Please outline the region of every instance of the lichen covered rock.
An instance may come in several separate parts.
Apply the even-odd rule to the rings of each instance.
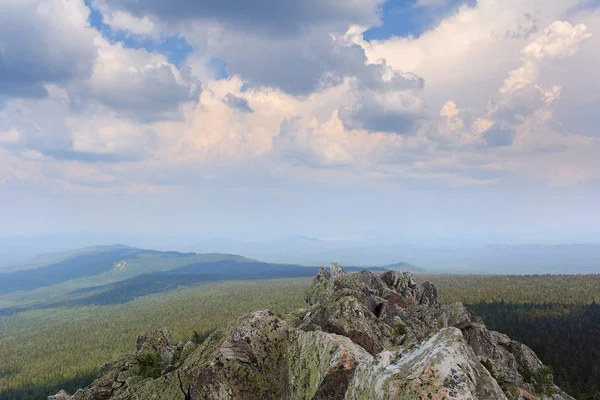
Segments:
[[[103,364],[99,370],[99,376],[88,388],[77,391],[72,397],[62,391],[52,400],[147,400],[151,399],[218,400],[290,399],[295,400],[450,399],[573,400],[554,385],[551,369],[543,365],[532,350],[500,333],[487,330],[461,303],[440,304],[435,286],[430,282],[418,283],[410,272],[389,271],[379,275],[367,270],[348,275],[339,264],[331,264],[330,269],[321,268],[306,294],[306,307],[281,318],[266,309],[241,316],[229,325],[215,331],[199,346],[190,341],[170,344],[171,336],[166,329],[138,336],[136,353],[124,355],[116,361]]]
[[[159,354],[160,356],[162,365],[166,366],[172,363],[174,360],[176,349],[168,343],[170,342],[171,336],[170,332],[165,328],[164,329],[151,332],[150,334],[144,335],[138,335],[136,340],[137,354],[140,355],[145,355],[149,354],[152,355]]]
[[[427,340],[412,348],[385,352],[379,355],[376,363],[366,363],[359,366],[346,394],[347,400],[380,399],[479,399],[484,400],[507,399],[497,383],[479,362],[463,338],[460,330],[453,328],[445,328]]]
[[[518,365],[514,356],[510,351],[511,341],[509,337],[503,334],[496,332],[487,330],[482,323],[473,324],[464,330],[465,337],[477,356],[482,360],[488,360],[493,367],[496,376],[506,382],[518,385],[524,381],[518,371]]]
[[[294,399],[343,399],[347,387],[354,374],[356,367],[364,363],[370,363],[373,358],[369,353],[346,337],[322,332],[311,332],[295,331],[288,352],[288,363],[289,395],[285,398]]]
[[[69,400],[71,397],[66,391],[62,390],[57,393],[57,394],[52,396],[48,396],[48,400]]]
[[[286,323],[270,311],[260,310],[249,314],[237,320],[230,332],[222,336],[216,335],[224,340],[215,348],[211,349],[210,341],[207,347],[202,347],[187,359],[183,366],[190,383],[190,394],[192,399],[216,399],[220,398],[253,399],[282,398],[284,387],[280,384],[285,378],[286,353],[289,343],[290,328]]]

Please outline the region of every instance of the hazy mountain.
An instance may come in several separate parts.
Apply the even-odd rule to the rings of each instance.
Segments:
[[[484,241],[466,238],[462,240],[450,238],[435,238],[429,241],[423,238],[406,239],[400,242],[369,239],[320,239],[302,236],[295,236],[283,239],[247,241],[217,238],[178,248],[183,251],[205,252],[209,251],[233,253],[268,262],[310,265],[326,265],[333,260],[343,265],[364,266],[386,266],[394,264],[401,260],[429,272],[460,273],[491,273],[528,274],[559,273],[600,273],[600,244],[589,243],[567,244],[491,244]]]
[[[248,238],[244,239],[216,237],[197,241],[192,236],[140,237],[113,236],[106,234],[96,234],[37,236],[0,238],[0,271],[14,271],[17,264],[19,269],[38,267],[47,263],[59,261],[74,254],[70,249],[94,245],[107,245],[119,240],[139,248],[151,248],[159,250],[175,250],[180,252],[237,254],[253,259],[271,263],[310,265],[326,265],[333,260],[343,265],[368,266],[393,264],[401,260],[430,272],[485,273],[589,273],[600,272],[600,244],[589,243],[597,236],[590,236],[587,241],[574,244],[563,244],[540,236],[540,244],[520,244],[520,238],[497,237],[498,244],[494,244],[491,239],[464,237],[401,235],[394,239],[387,235],[372,233],[356,237],[320,238],[298,235],[277,239]],[[73,245],[84,242],[83,246]]]
[[[403,271],[420,272],[425,272],[425,269],[417,267],[409,263],[405,262],[399,262],[395,263],[383,266],[380,268],[387,270]]]
[[[68,306],[79,304],[111,304],[129,301],[137,297],[153,293],[166,291],[207,281],[226,280],[270,279],[314,276],[318,270],[317,266],[309,267],[279,263],[267,263],[232,254],[210,253],[202,254],[140,249],[122,245],[88,247],[83,249],[42,255],[31,259],[36,262],[0,274],[0,299],[13,305],[0,310],[0,314],[9,314],[27,309],[61,305]],[[359,268],[348,267],[349,272]],[[23,299],[27,300],[27,305],[22,305]]]
[[[86,304],[101,305],[123,303],[148,294],[167,291],[179,287],[193,285],[202,282],[229,280],[249,280],[283,278],[312,277],[317,273],[319,268],[315,267],[305,267],[290,265],[273,264],[254,261],[223,260],[223,261],[196,263],[171,270],[139,275],[135,277],[107,285],[76,290],[70,294],[92,293],[91,295],[78,300],[68,302],[68,305],[76,305]]]
[[[479,273],[520,274],[569,273],[600,273],[600,244],[529,245],[496,245],[432,246],[407,243],[391,244],[363,246],[308,253],[289,258],[289,262],[312,265],[322,264],[329,261],[336,261],[343,265],[389,265],[402,260],[430,272]]]
[[[330,251],[349,249],[357,246],[360,242],[355,240],[341,239],[330,239],[326,240],[303,236],[293,236],[285,238],[272,240],[240,240],[224,238],[214,238],[179,247],[177,249],[181,251],[205,252],[209,251],[214,252],[225,252],[239,254],[249,257],[270,262],[281,262],[304,263],[300,261],[305,255]],[[333,260],[320,260],[315,264],[325,264]]]
[[[27,291],[73,281],[75,286],[83,287],[101,283],[108,283],[130,278],[141,274],[174,269],[188,265],[223,261],[240,262],[252,262],[247,258],[235,255],[214,253],[204,254],[169,252],[141,249],[120,245],[98,246],[72,251],[40,256],[35,259],[41,262],[46,261],[50,262],[35,265],[29,264],[24,268],[9,272],[0,273],[0,294],[21,291]]]

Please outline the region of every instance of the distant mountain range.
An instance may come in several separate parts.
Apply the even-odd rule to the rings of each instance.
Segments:
[[[15,267],[9,272],[0,273],[0,304],[11,304],[0,309],[0,315],[22,311],[26,309],[78,305],[102,305],[126,302],[148,294],[167,291],[204,282],[223,280],[249,280],[283,278],[312,277],[316,275],[318,267],[263,262],[232,254],[209,253],[205,254],[170,252],[141,249],[120,245],[91,247],[78,250],[38,256],[22,268]],[[405,263],[398,263],[392,267],[398,267],[417,268]],[[347,270],[351,272],[362,267],[348,267]],[[376,265],[373,270],[385,270]]]
[[[284,262],[311,265],[317,265],[335,261],[343,265],[369,266],[374,265],[388,265],[402,259],[429,272],[458,273],[534,274],[553,273],[600,273],[600,244],[559,244],[501,245],[454,241],[443,244],[420,244],[415,242],[387,243],[362,242],[355,240],[325,240],[302,237],[293,237],[275,241],[239,241],[228,239],[213,239],[181,247],[185,251],[208,251],[229,252],[271,262]]]
[[[406,270],[418,273],[488,273],[511,274],[558,273],[600,273],[600,244],[548,245],[499,245],[451,247],[430,247],[405,244],[389,244],[355,247],[356,243],[348,240],[325,240],[303,237],[294,237],[274,242],[243,242],[216,239],[197,246],[205,253],[149,250],[121,245],[97,246],[36,256],[23,264],[0,271],[0,315],[13,313],[23,309],[76,304],[97,305],[121,303],[145,295],[210,281],[305,277],[315,276],[318,265],[327,265],[329,261],[339,262],[350,272],[365,268],[376,270]],[[245,256],[236,255],[241,250]]]
[[[370,237],[342,237],[318,238],[298,235],[280,239],[249,239],[215,238],[198,241],[191,237],[129,237],[105,234],[55,235],[0,238],[0,271],[13,271],[18,269],[38,267],[54,260],[56,251],[62,251],[62,258],[75,254],[81,255],[80,251],[73,252],[68,250],[98,244],[109,244],[118,241],[134,245],[138,248],[150,248],[163,251],[174,250],[183,253],[206,253],[237,254],[251,259],[278,264],[325,265],[332,261],[345,265],[351,265],[364,267],[390,265],[402,260],[432,273],[485,273],[508,274],[578,273],[600,273],[600,243],[600,235],[589,235],[582,243],[564,244],[548,241],[548,244],[519,244],[517,239],[503,238],[505,244],[492,244],[480,238],[426,237],[413,237],[406,235],[399,240],[383,236],[377,238],[373,232]],[[33,258],[36,254],[53,253]]]

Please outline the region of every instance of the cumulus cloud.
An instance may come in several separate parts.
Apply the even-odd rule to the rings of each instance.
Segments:
[[[421,98],[410,91],[404,91],[359,89],[355,92],[356,102],[349,107],[340,109],[340,118],[343,122],[346,129],[352,130],[359,129],[375,132],[387,132],[404,135],[414,134],[418,129],[418,123],[423,117],[424,104]]]
[[[139,17],[133,15],[127,12],[117,10],[113,11],[107,7],[102,7],[103,15],[103,23],[109,26],[113,29],[135,35],[140,35],[152,37],[159,36],[160,32],[156,22],[151,18],[147,16]]]
[[[21,137],[20,133],[19,133],[16,129],[12,128],[6,131],[0,131],[0,144],[16,144],[20,141]]]
[[[66,85],[73,79],[87,77],[91,72],[97,52],[94,43],[95,31],[88,26],[89,9],[79,0],[5,0],[0,3],[0,95],[11,97],[42,97],[47,95],[46,84]]]
[[[355,0],[346,2],[306,0],[291,2],[283,2],[271,0],[243,4],[209,0],[199,2],[184,0],[169,3],[168,8],[161,2],[150,2],[98,0],[94,3],[107,15],[129,15],[132,32],[139,31],[139,18],[150,18],[157,30],[158,25],[165,30],[183,34],[196,50],[196,57],[201,57],[206,53],[226,61],[228,73],[242,77],[250,88],[273,87],[295,95],[306,96],[313,92],[339,83],[344,75],[345,64],[354,62],[346,59],[352,55],[339,53],[339,47],[332,38],[331,34],[342,35],[352,25],[371,26],[379,24],[379,12],[384,0]],[[116,23],[112,17],[106,20],[118,28],[123,28],[128,23]]]
[[[48,97],[41,99],[26,99],[9,101],[5,109],[0,111],[0,145],[25,155],[29,159],[35,154],[56,160],[77,160],[83,162],[117,162],[147,158],[160,142],[152,128],[130,120],[121,118],[109,109],[103,108],[88,110],[84,113],[73,113],[66,90],[50,86]]]
[[[280,128],[279,134],[274,140],[274,146],[280,153],[284,159],[296,164],[313,167],[337,167],[348,166],[352,164],[354,160],[350,150],[344,140],[347,136],[339,125],[339,122],[337,129],[330,124],[323,127],[315,125],[314,121],[308,124],[299,117],[295,117],[283,121]]]
[[[48,98],[21,99],[7,102],[5,109],[0,110],[0,131],[9,132],[18,132],[18,140],[13,140],[9,143],[3,143],[5,147],[9,147],[17,150],[34,149],[46,154],[52,153],[68,147],[70,141],[65,121],[65,117],[69,115],[69,107],[65,99],[59,96],[65,92],[51,88]]]
[[[95,0],[108,25],[131,33],[155,36],[167,31],[180,33],[194,47],[193,70],[172,66],[165,56],[105,39],[94,29],[85,27],[89,10],[83,8],[83,31],[93,34],[86,41],[91,63],[60,79],[43,74],[29,81],[46,92],[43,98],[9,99],[0,111],[0,160],[3,179],[55,180],[89,188],[183,186],[207,179],[223,185],[272,179],[336,180],[343,174],[351,179],[374,179],[393,184],[406,179],[443,181],[453,184],[489,184],[516,176],[562,183],[581,182],[598,177],[595,153],[600,147],[596,139],[582,137],[576,125],[558,126],[556,115],[577,115],[562,102],[582,70],[593,81],[600,59],[592,54],[598,48],[596,20],[560,19],[575,0],[549,0],[543,16],[536,14],[534,2],[517,0],[503,2],[480,0],[475,7],[463,7],[420,36],[365,42],[362,37],[365,27],[377,23],[380,1],[322,2],[262,2],[252,6],[264,13],[243,16],[243,7],[226,11],[227,2],[177,2]],[[203,75],[202,86],[196,77],[199,65],[212,57],[223,59],[230,77],[217,80]],[[585,89],[585,83],[570,95],[577,98]],[[75,45],[60,40],[59,51]],[[591,66],[583,65],[586,57],[592,56]]]
[[[568,57],[574,55],[578,50],[580,44],[591,36],[588,32],[588,28],[582,24],[574,26],[564,21],[556,21],[551,24],[538,36],[525,46],[520,52],[523,62],[522,66],[509,72],[509,76],[505,79],[504,84],[499,90],[501,95],[496,104],[491,107],[486,117],[494,121],[494,125],[484,132],[484,141],[491,146],[506,146],[512,144],[518,128],[526,119],[534,115],[538,117],[560,96],[560,87],[555,85],[550,88],[542,88],[539,83],[540,63],[544,60]],[[546,112],[547,117],[552,115]]]
[[[413,5],[416,7],[437,7],[445,5],[448,3],[448,0],[417,0],[415,4]]]
[[[540,66],[540,61],[568,57],[574,55],[579,49],[580,44],[592,36],[588,31],[588,27],[583,24],[572,26],[569,22],[563,21],[555,21],[539,36],[521,50],[521,59],[524,61],[522,66],[511,71],[508,78],[504,81],[504,85],[500,90],[501,93],[506,93],[511,91],[520,89],[522,86],[535,83],[538,79]]]
[[[144,121],[151,121],[179,117],[179,106],[183,103],[197,101],[201,91],[201,82],[193,76],[190,68],[184,68],[180,70],[168,62],[165,56],[149,52],[144,49],[128,49],[119,43],[111,44],[99,36],[95,41],[98,48],[98,56],[89,79],[77,84],[72,85],[71,90],[72,101],[76,103],[84,103],[90,100],[95,100],[113,109],[121,115]]]
[[[254,112],[250,106],[248,100],[241,97],[236,96],[231,93],[227,93],[223,99],[224,103],[233,109],[243,112],[250,113]]]
[[[125,11],[137,17],[152,16],[173,23],[189,21],[211,22],[224,26],[227,30],[242,31],[246,33],[283,36],[296,35],[307,28],[317,26],[330,26],[335,25],[345,27],[353,23],[369,25],[378,23],[378,7],[384,2],[380,0],[356,0],[341,2],[336,1],[306,0],[293,1],[261,0],[250,2],[241,2],[234,0],[177,0],[166,3],[160,0],[148,0],[144,1],[130,0],[97,0],[98,3],[103,4],[111,9]]]
[[[374,63],[369,62],[362,47],[352,41],[351,30],[345,37],[337,39],[336,54],[344,55],[339,64],[340,75],[352,77],[352,88],[350,95],[353,101],[350,105],[340,108],[339,115],[346,129],[362,129],[373,132],[388,132],[400,134],[413,134],[417,129],[416,125],[422,117],[425,106],[420,96],[420,92],[424,85],[423,79],[413,74],[401,72],[388,67],[384,60]]]
[[[583,24],[579,24],[574,26],[565,21],[555,21],[549,27],[544,30],[543,34],[526,46],[521,53],[522,57],[527,60],[533,59],[538,60],[572,56],[579,50],[580,43],[592,36],[588,31],[588,27]]]

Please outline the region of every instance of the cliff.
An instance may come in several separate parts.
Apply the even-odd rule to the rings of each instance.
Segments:
[[[573,399],[554,385],[551,372],[528,347],[498,332],[490,331],[461,304],[439,304],[436,287],[428,281],[418,285],[409,272],[389,271],[380,275],[367,270],[347,275],[339,265],[333,263],[329,270],[321,268],[306,295],[306,307],[281,318],[267,310],[260,310],[240,317],[229,325],[215,331],[199,346],[191,342],[173,344],[167,329],[138,337],[136,353],[122,355],[119,360],[101,365],[98,379],[87,388],[70,395],[64,392],[48,398],[53,400],[248,399],[330,399],[334,400],[385,399],[540,399],[566,400]]]

